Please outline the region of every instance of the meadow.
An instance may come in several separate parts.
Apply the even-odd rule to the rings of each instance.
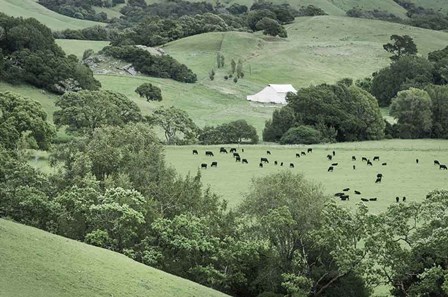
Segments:
[[[441,163],[448,164],[448,140],[384,140],[353,143],[326,144],[309,146],[247,145],[235,146],[242,158],[246,158],[250,164],[243,164],[235,161],[231,154],[219,154],[219,146],[192,146],[184,147],[166,146],[166,160],[181,174],[195,174],[199,170],[204,184],[220,195],[229,202],[230,208],[238,205],[249,190],[252,178],[259,177],[282,170],[290,170],[297,173],[302,173],[310,181],[321,184],[324,193],[332,196],[344,188],[349,188],[350,200],[339,202],[350,207],[355,207],[362,197],[369,198],[377,197],[377,202],[368,202],[369,208],[374,212],[384,211],[390,204],[395,203],[395,196],[406,197],[408,201],[422,201],[428,192],[436,189],[447,188],[448,182],[448,172],[440,169],[432,163],[438,159]],[[372,160],[374,156],[379,156],[381,161],[372,161],[374,166],[368,166],[360,160],[364,156]],[[297,152],[306,151],[309,147],[313,148],[313,152],[299,158],[294,157]],[[261,157],[267,157],[271,162],[260,169],[259,165]],[[375,184],[376,176],[379,172],[384,175],[381,183]],[[336,155],[331,162],[325,157],[334,150]],[[338,163],[333,172],[326,172],[331,163]],[[205,157],[205,150],[214,151],[214,157]],[[218,161],[218,168],[209,168],[212,161]],[[200,169],[202,163],[208,163],[208,169]],[[199,155],[192,155],[192,149],[198,149]],[[362,195],[355,195],[354,190],[360,191]],[[351,161],[351,156],[356,156],[357,161]],[[289,168],[289,163],[294,163],[294,168]],[[273,154],[267,156],[267,149]],[[276,159],[279,165],[273,164]],[[356,165],[356,171],[351,167]],[[415,159],[419,159],[418,165]],[[387,163],[386,167],[381,165]],[[283,162],[283,167],[279,166]]]
[[[192,282],[166,273],[134,261],[123,255],[62,237],[41,230],[0,219],[0,257],[1,261],[0,270],[0,296],[5,297],[33,296],[37,297],[94,296],[127,296],[196,297],[228,296],[224,294]]]

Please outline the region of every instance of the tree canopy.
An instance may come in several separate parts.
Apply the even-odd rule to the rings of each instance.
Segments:
[[[135,91],[140,97],[144,97],[149,101],[161,101],[162,99],[162,94],[160,88],[157,87],[150,83],[144,83],[138,87]]]
[[[402,36],[393,34],[395,35],[391,35],[390,40],[394,42],[388,43],[383,45],[383,48],[394,55],[389,58],[395,61],[399,59],[404,56],[415,56],[417,53],[417,47],[413,40],[413,38],[408,35],[404,35]]]

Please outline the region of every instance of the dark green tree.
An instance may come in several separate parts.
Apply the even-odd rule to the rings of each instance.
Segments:
[[[144,83],[138,87],[135,91],[140,97],[144,97],[149,101],[162,101],[162,96],[161,89],[154,85],[150,83]]]
[[[394,61],[399,59],[403,56],[415,56],[417,53],[417,47],[413,40],[413,38],[408,35],[401,36],[396,34],[390,36],[391,43],[384,44],[383,47],[386,51],[394,55],[389,58]]]
[[[283,26],[280,24],[275,19],[267,18],[269,17],[264,17],[256,23],[256,29],[261,31],[262,29],[264,35],[277,36],[284,38],[288,37],[287,36],[287,33]]]
[[[425,89],[429,95],[431,99],[432,105],[432,137],[437,138],[448,138],[448,86],[440,86],[430,85]]]

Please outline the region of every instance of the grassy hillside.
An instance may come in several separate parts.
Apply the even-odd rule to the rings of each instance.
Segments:
[[[82,56],[85,50],[90,49],[94,50],[96,52],[100,51],[103,48],[108,45],[109,45],[109,41],[99,41],[79,40],[61,39],[57,39],[56,42],[58,45],[62,47],[64,51],[68,54],[73,54],[77,56],[78,58],[82,58]]]
[[[105,25],[102,23],[77,19],[68,17],[49,10],[43,6],[39,5],[36,0],[0,0],[0,11],[8,15],[16,17],[35,18],[53,30],[76,29],[80,29],[96,25]]]
[[[0,296],[4,297],[45,296],[55,296],[59,297],[68,296],[155,296],[161,297],[183,296],[227,296],[218,292],[188,281],[138,263],[122,255],[103,249],[91,246],[48,233],[41,230],[0,219],[0,257],[1,261],[0,270]]]

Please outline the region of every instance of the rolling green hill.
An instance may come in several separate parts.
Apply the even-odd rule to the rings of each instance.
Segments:
[[[105,24],[96,22],[71,18],[52,11],[38,4],[36,0],[0,0],[0,12],[16,17],[34,18],[47,26],[53,30],[76,29],[80,29],[96,25],[105,25]]]
[[[0,219],[0,297],[55,296],[59,297],[68,296],[138,296],[179,297],[189,296],[193,297],[226,296],[226,295],[181,278],[160,271],[136,262],[120,254],[61,237],[30,227]]]

